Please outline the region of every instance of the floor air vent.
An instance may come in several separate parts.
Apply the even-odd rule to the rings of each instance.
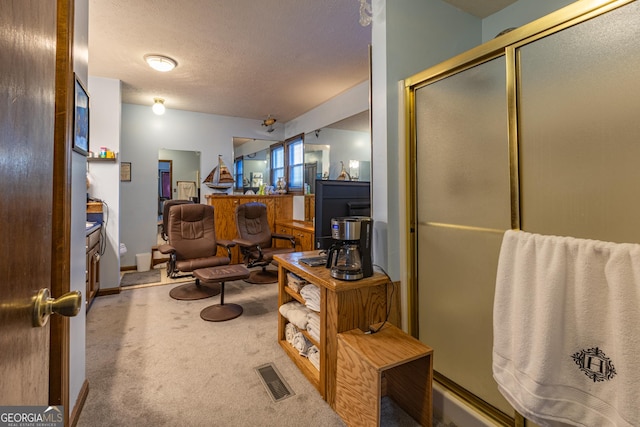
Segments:
[[[255,368],[256,372],[263,383],[269,395],[274,402],[278,402],[296,394],[293,392],[272,363],[269,363]]]

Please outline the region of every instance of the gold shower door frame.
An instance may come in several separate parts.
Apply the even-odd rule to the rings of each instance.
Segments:
[[[406,147],[406,167],[407,208],[406,229],[408,285],[409,333],[420,339],[419,322],[419,269],[418,238],[419,222],[418,195],[421,189],[418,180],[418,120],[416,112],[416,91],[498,58],[504,57],[506,69],[506,95],[509,189],[509,215],[510,229],[521,229],[521,197],[519,136],[518,127],[520,122],[519,113],[520,68],[519,49],[535,41],[635,1],[631,0],[582,0],[535,21],[415,75],[405,80],[405,126],[407,130]],[[499,408],[484,398],[467,390],[464,384],[459,384],[437,371],[438,366],[434,365],[436,381],[474,407],[501,425],[524,426],[525,419],[517,413],[510,414],[504,411],[504,402],[499,402]],[[427,226],[441,230],[457,230],[461,232],[475,232],[488,236],[501,236],[506,229],[490,227],[479,227],[459,224],[432,222]],[[438,348],[434,346],[435,361],[439,361]]]

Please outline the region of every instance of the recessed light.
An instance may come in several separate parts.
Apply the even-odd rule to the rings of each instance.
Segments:
[[[145,61],[154,69],[158,71],[165,72],[173,70],[177,66],[177,62],[173,59],[166,56],[154,54],[150,54],[144,56]]]

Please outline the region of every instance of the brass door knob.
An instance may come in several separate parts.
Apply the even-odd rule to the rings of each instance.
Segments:
[[[81,292],[77,291],[72,291],[65,294],[56,299],[50,297],[50,292],[48,288],[43,288],[38,293],[34,300],[33,307],[33,313],[32,318],[34,327],[41,327],[45,326],[51,314],[56,313],[68,317],[76,316],[79,312],[82,298]]]

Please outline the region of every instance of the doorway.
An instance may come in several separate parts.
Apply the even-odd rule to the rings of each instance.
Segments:
[[[172,199],[173,187],[172,183],[173,167],[173,160],[158,160],[158,221],[162,221],[163,207],[165,201]]]

